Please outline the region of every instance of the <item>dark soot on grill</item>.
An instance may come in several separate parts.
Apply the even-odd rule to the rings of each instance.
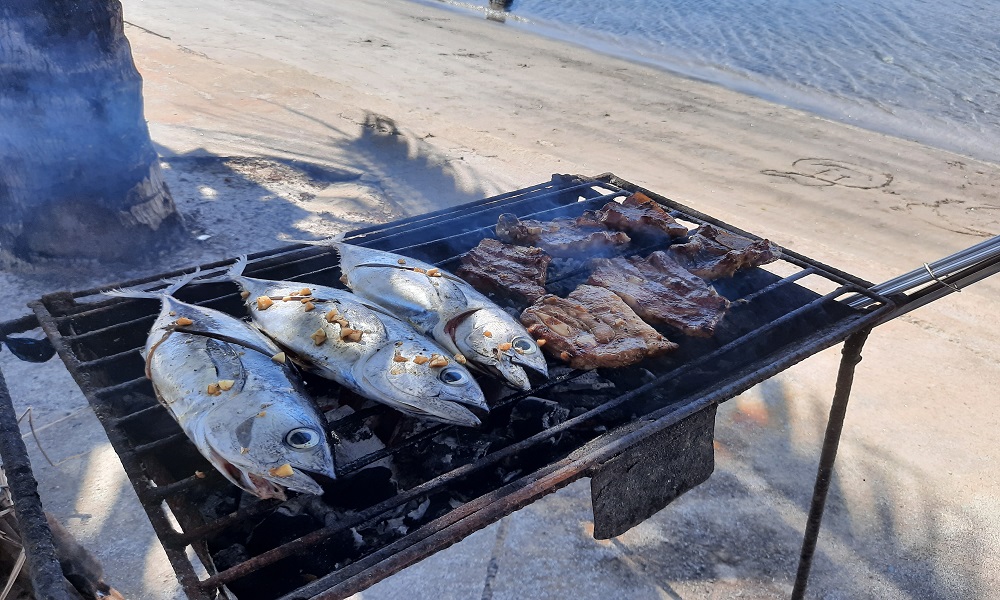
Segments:
[[[207,541],[217,569],[221,571],[318,529],[331,526],[337,533],[306,551],[263,568],[227,585],[239,598],[275,598],[356,561],[475,498],[492,491],[526,473],[555,460],[606,430],[606,426],[587,424],[545,437],[528,451],[485,466],[469,477],[435,488],[430,495],[418,495],[372,518],[355,523],[361,512],[461,466],[476,463],[490,454],[541,433],[618,395],[614,384],[595,372],[581,373],[553,364],[552,378],[568,380],[530,396],[483,381],[490,404],[495,407],[479,429],[453,427],[406,418],[361,399],[341,396],[347,403],[326,413],[337,434],[335,449],[338,466],[363,463],[372,453],[390,449],[390,455],[343,475],[334,482],[324,482],[324,496],[295,495],[270,513],[224,531]],[[259,501],[231,486],[220,486],[198,502],[207,522]],[[306,377],[314,392],[323,384]],[[339,430],[340,423],[350,431]]]

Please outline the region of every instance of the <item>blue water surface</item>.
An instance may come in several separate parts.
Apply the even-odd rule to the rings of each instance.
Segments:
[[[506,19],[502,26],[521,27],[707,81],[852,124],[1000,163],[1000,0],[883,0],[877,3],[858,0],[602,0],[514,0],[504,12],[489,9],[488,0],[428,0]]]

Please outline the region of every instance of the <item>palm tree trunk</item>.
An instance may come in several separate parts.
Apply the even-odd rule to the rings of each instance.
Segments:
[[[121,5],[118,0],[1,0],[0,5],[0,258],[30,261],[50,257],[59,258],[76,257],[114,260],[134,256],[173,240],[184,227],[162,175],[143,114],[142,82],[132,59],[130,46],[124,35]]]

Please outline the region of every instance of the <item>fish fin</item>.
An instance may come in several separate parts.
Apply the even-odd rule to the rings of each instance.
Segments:
[[[161,299],[166,296],[171,296],[179,289],[188,283],[200,273],[200,266],[191,273],[185,274],[176,279],[164,279],[161,283],[169,283],[167,287],[157,290],[147,290],[136,288],[120,288],[105,290],[100,293],[108,296],[117,297],[138,298]]]
[[[230,266],[224,274],[213,277],[205,278],[198,280],[195,284],[229,283],[234,281],[238,278],[242,276],[245,269],[248,264],[248,258],[245,254],[238,257],[236,261]]]
[[[115,297],[138,298],[161,299],[165,294],[161,291],[152,291],[142,290],[135,288],[118,288],[114,289],[104,290],[101,293],[108,296]]]
[[[225,275],[232,280],[242,276],[248,264],[248,258],[246,254],[239,256],[239,257],[227,271]]]
[[[302,244],[314,246],[328,246],[336,248],[345,239],[346,231],[333,236],[319,240],[300,240],[292,239],[286,236],[278,236],[278,240],[294,244]]]
[[[162,295],[171,296],[184,286],[188,284],[200,274],[201,270],[199,265],[193,272],[185,274],[173,279],[165,279],[164,281],[169,283],[168,287],[163,290]]]

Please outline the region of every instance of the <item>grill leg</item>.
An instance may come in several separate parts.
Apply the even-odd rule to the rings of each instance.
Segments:
[[[842,356],[837,378],[836,387],[822,449],[809,513],[806,525],[796,578],[791,596],[793,600],[802,600],[804,597],[820,528],[845,418],[856,366],[861,360],[861,350],[871,330],[865,330],[852,335],[846,339],[842,351]]]

